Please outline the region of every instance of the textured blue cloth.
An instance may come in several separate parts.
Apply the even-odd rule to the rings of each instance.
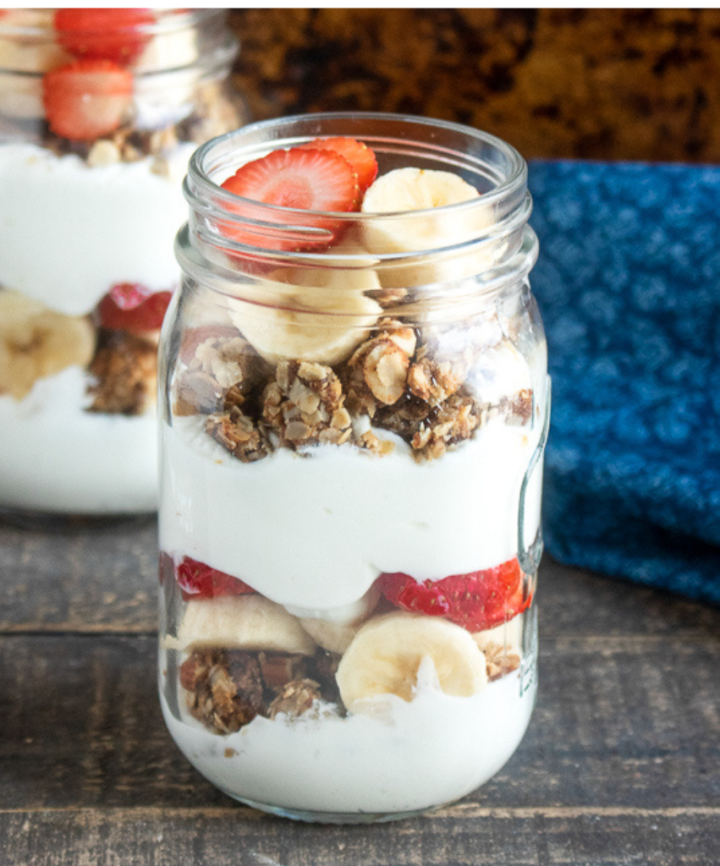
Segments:
[[[531,280],[547,330],[550,369],[553,380],[553,414],[545,465],[544,532],[547,549],[557,560],[663,588],[720,604],[720,168],[676,165],[536,161],[530,163],[530,188],[536,204],[531,223],[540,237],[541,254]]]

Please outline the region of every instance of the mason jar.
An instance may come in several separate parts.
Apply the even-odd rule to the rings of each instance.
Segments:
[[[529,722],[536,694],[536,575],[540,554],[541,469],[550,402],[545,337],[527,277],[537,257],[537,239],[527,223],[531,208],[524,160],[510,145],[483,132],[436,120],[385,114],[320,114],[256,123],[207,143],[193,155],[185,183],[190,218],[175,242],[184,280],[165,321],[160,347],[161,427],[160,577],[161,582],[160,697],[168,730],[189,761],[221,790],[246,804],[291,818],[328,822],[364,822],[405,817],[462,798],[493,776],[517,749]],[[359,210],[325,213],[252,200],[226,188],[239,169],[282,151],[321,150],[340,138],[367,146],[379,168]],[[467,200],[447,204],[447,189],[461,184]],[[423,208],[413,209],[414,182],[421,183]]]
[[[19,520],[111,516],[153,512],[157,504],[156,414],[157,344],[162,317],[181,276],[172,249],[174,236],[186,217],[181,183],[192,151],[202,142],[238,126],[244,119],[242,105],[229,87],[229,74],[237,48],[220,11],[125,9],[13,9],[0,12],[0,513]]]

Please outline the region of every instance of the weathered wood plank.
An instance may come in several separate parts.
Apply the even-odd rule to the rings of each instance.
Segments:
[[[21,529],[0,522],[0,631],[22,630],[81,631],[154,631],[157,621],[157,534],[155,518],[142,520],[85,526],[54,532]]]
[[[133,523],[123,523],[51,533],[23,530],[0,522],[0,632],[19,631],[127,632],[150,633],[156,628],[157,560],[157,535],[154,519]],[[538,597],[541,633],[549,635],[603,635],[704,634],[710,636],[720,633],[720,610],[638,586],[559,565],[547,556],[541,566]]]
[[[713,866],[720,844],[720,811],[626,812],[555,810],[485,810],[469,816],[452,817],[443,813],[387,825],[339,827],[296,824],[231,807],[202,813],[191,810],[150,810],[138,809],[78,812],[63,811],[0,813],[0,834],[4,842],[0,863],[4,866],[135,866],[356,866],[543,866],[629,866],[636,863],[657,866]]]
[[[540,663],[540,699],[528,734],[515,756],[495,778],[463,803],[489,807],[638,807],[647,808],[720,806],[720,700],[717,675],[720,664],[720,643],[664,637],[655,639],[544,639]],[[72,806],[81,808],[211,806],[228,802],[187,764],[164,730],[155,689],[155,642],[150,636],[9,636],[0,637],[0,808],[36,809]]]

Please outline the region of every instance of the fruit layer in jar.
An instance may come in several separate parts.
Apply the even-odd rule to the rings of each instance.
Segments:
[[[156,361],[159,327],[179,274],[171,245],[186,213],[181,187],[188,160],[198,143],[232,127],[239,121],[216,79],[202,83],[193,66],[200,59],[197,32],[187,13],[131,9],[52,9],[44,10],[6,10],[0,18],[0,136],[0,438],[0,507],[85,514],[152,511],[157,504],[155,446]]]
[[[455,262],[408,264],[388,278],[369,267],[353,273],[337,268],[261,272],[255,283],[262,293],[281,285],[294,296],[295,306],[259,306],[231,296],[212,300],[215,322],[187,328],[180,338],[170,391],[171,419],[162,429],[161,577],[164,595],[161,692],[167,724],[186,755],[206,776],[235,797],[280,808],[342,813],[415,811],[465,795],[495,773],[519,744],[532,709],[534,642],[532,599],[535,575],[524,573],[518,560],[518,504],[523,480],[540,438],[541,408],[533,393],[545,375],[544,344],[517,286],[442,317],[424,309],[413,287],[467,277],[488,264],[475,259],[461,275]],[[413,211],[478,199],[478,191],[452,172],[398,168],[379,175],[373,151],[353,139],[320,139],[297,149],[277,150],[240,168],[222,186],[246,199],[323,211]],[[324,256],[363,255],[414,248],[403,226],[393,235],[370,221],[334,237]],[[526,544],[539,532],[539,478],[534,476],[526,494]],[[352,323],[328,325],[316,293],[337,291],[333,307]],[[187,303],[201,303],[201,286]]]

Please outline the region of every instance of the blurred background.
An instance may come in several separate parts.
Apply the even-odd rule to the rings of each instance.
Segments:
[[[544,529],[547,551],[560,561],[720,604],[720,274],[720,9],[377,9],[232,9],[229,20],[242,45],[233,76],[255,119],[304,112],[343,110],[406,112],[455,121],[488,131],[513,144],[529,162],[529,186],[535,202],[531,223],[540,238],[540,259],[530,278],[547,330],[553,390],[553,417],[545,464]]]
[[[229,20],[242,44],[234,79],[256,119],[307,111],[340,110],[378,110],[423,114],[480,127],[509,141],[527,158],[554,157],[704,162],[720,162],[720,10],[654,9],[281,9],[232,9]]]

